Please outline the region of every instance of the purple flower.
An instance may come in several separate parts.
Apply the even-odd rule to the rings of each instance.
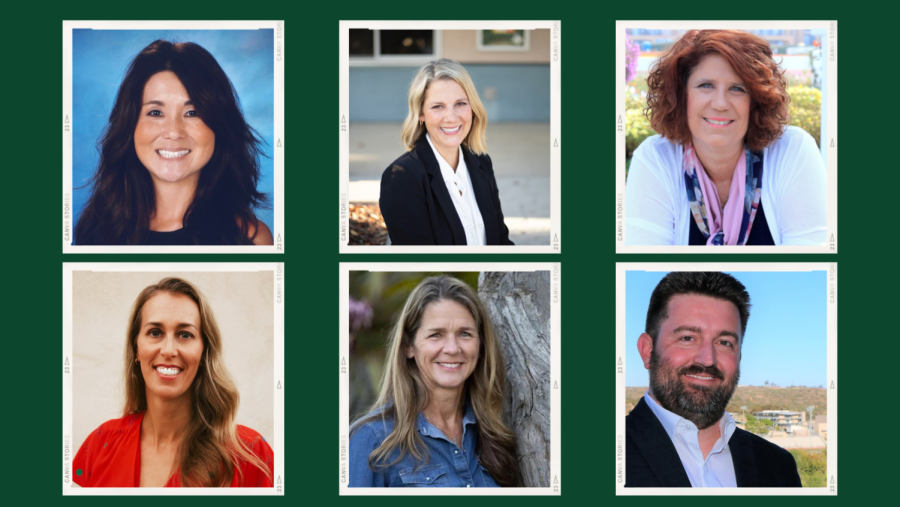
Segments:
[[[373,315],[373,311],[371,305],[363,301],[357,301],[351,297],[349,300],[349,319],[351,336],[361,329],[363,328],[370,329]]]
[[[635,75],[639,57],[640,57],[640,52],[639,45],[635,42],[631,41],[626,32],[625,47],[626,45],[626,83],[631,82]]]

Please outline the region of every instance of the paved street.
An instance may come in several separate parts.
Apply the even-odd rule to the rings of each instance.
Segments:
[[[506,223],[510,230],[510,237],[516,244],[529,245],[549,245],[550,217],[550,177],[549,164],[550,158],[549,123],[533,123],[529,124],[489,124],[486,135],[486,140],[492,161]],[[351,203],[378,202],[381,175],[388,165],[405,151],[399,139],[401,123],[350,124],[350,178],[349,199]]]

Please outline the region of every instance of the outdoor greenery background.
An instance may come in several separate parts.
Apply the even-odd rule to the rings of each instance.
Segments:
[[[872,503],[892,503],[896,467],[890,450],[874,444],[867,414],[888,409],[894,371],[889,360],[895,347],[893,338],[882,338],[896,311],[896,241],[874,217],[894,216],[892,191],[899,181],[891,148],[891,124],[873,126],[868,120],[897,71],[892,57],[893,28],[876,22],[879,12],[853,3],[779,4],[775,10],[737,3],[687,10],[684,4],[656,1],[602,4],[524,0],[515,4],[481,2],[475,9],[449,10],[441,3],[406,5],[371,2],[251,3],[224,0],[213,5],[200,2],[180,3],[175,10],[148,9],[147,4],[100,1],[88,3],[15,3],[7,8],[3,39],[10,49],[5,55],[6,143],[15,147],[5,153],[3,207],[10,225],[3,241],[6,335],[9,382],[4,387],[7,472],[10,505],[59,503],[62,456],[61,354],[54,354],[62,342],[61,262],[282,262],[286,263],[285,498],[264,500],[264,504],[385,506],[410,505],[525,506],[574,505],[607,501],[629,506],[659,505],[660,497],[614,498],[613,476],[616,393],[614,383],[615,262],[838,262],[840,267],[839,346],[840,365],[866,369],[866,375],[848,375],[837,380],[841,390],[841,474],[837,490],[844,499],[863,498]],[[615,180],[615,147],[625,136],[613,136],[614,100],[621,91],[611,56],[615,20],[645,16],[655,19],[757,19],[771,15],[784,19],[839,19],[838,73],[844,80],[837,155],[847,177],[840,179],[841,229],[838,255],[792,254],[614,254],[612,190]],[[61,253],[61,20],[66,19],[144,19],[170,16],[182,19],[286,19],[286,37],[286,216],[285,255],[106,255]],[[562,254],[404,255],[338,254],[338,19],[561,19],[564,37],[562,48]],[[343,262],[561,262],[562,466],[561,497],[338,497],[339,417],[338,376],[338,263]],[[67,506],[120,506],[121,497],[66,498]],[[192,505],[239,506],[254,500],[237,497],[193,498]],[[766,502],[834,506],[843,500],[800,497]],[[748,507],[761,503],[759,498],[729,497],[728,504]],[[671,497],[663,500],[673,506],[696,504],[694,497]],[[160,501],[152,497],[129,498],[129,505],[152,506]],[[601,130],[604,110],[608,131]],[[884,438],[895,439],[890,427]]]

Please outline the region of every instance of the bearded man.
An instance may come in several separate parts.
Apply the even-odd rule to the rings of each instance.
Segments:
[[[626,419],[626,487],[802,487],[794,457],[786,450],[736,426],[735,422],[725,410],[739,382],[741,353],[750,309],[750,298],[744,286],[732,276],[717,272],[672,272],[662,279],[651,295],[645,330],[638,340],[638,348],[645,367],[650,371],[650,389]]]

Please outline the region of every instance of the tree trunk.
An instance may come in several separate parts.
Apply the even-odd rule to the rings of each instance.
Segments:
[[[504,419],[517,436],[517,451],[523,487],[550,487],[550,272],[482,272],[478,284],[480,295],[487,309],[503,351],[506,367],[507,387],[504,397]]]

